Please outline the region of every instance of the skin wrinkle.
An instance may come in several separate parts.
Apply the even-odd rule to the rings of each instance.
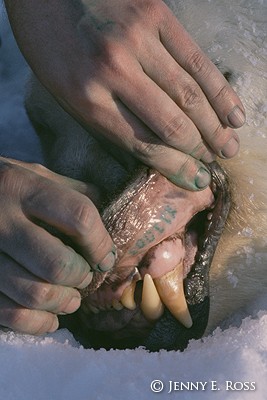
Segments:
[[[22,52],[38,78],[51,93],[57,105],[61,104],[83,127],[97,138],[105,139],[121,146],[124,152],[134,153],[138,159],[157,169],[164,175],[171,178],[176,184],[195,191],[209,183],[205,176],[195,178],[203,166],[202,162],[188,155],[194,146],[195,132],[189,132],[188,146],[181,148],[178,131],[176,142],[170,142],[171,138],[164,138],[164,127],[179,114],[193,125],[209,146],[211,127],[218,119],[228,124],[226,117],[234,106],[241,105],[239,99],[229,87],[230,99],[229,104],[213,104],[205,95],[195,111],[183,112],[181,103],[173,101],[170,87],[162,90],[160,75],[168,77],[165,67],[172,60],[183,76],[188,76],[185,63],[186,52],[182,44],[188,45],[192,52],[197,49],[203,58],[206,67],[210,68],[210,80],[203,80],[201,74],[196,73],[190,82],[198,85],[210,98],[222,86],[223,78],[194,43],[164,3],[159,0],[120,0],[89,2],[55,0],[5,0],[12,27]],[[76,232],[72,235],[71,217],[63,218],[64,209],[71,210],[70,199],[79,203],[80,199],[70,192],[63,195],[67,190],[65,185],[53,203],[48,201],[57,187],[50,187],[48,177],[48,188],[49,194],[37,208],[36,214],[42,216],[43,222],[57,221],[53,227],[70,236],[76,237],[79,243],[74,248],[79,250],[79,244],[86,244],[87,249],[83,250],[87,273],[90,264],[99,264],[112,249],[112,241],[92,203],[90,205],[92,213],[97,216],[93,232]],[[39,229],[36,219],[32,218],[33,236],[38,230],[40,239],[44,244],[44,252],[56,250],[55,238],[50,231],[46,237]],[[147,56],[143,43],[149,35],[156,40],[155,45],[150,47]],[[67,280],[70,285],[77,282],[82,260],[77,261],[77,277]],[[156,54],[162,60],[159,75],[153,63]],[[26,268],[31,269],[32,258],[42,262],[33,250],[32,257],[28,257]],[[30,183],[29,174],[24,170],[26,191]],[[92,98],[88,92],[98,84],[98,89]],[[124,115],[118,110],[118,101],[124,108]],[[219,153],[218,143],[213,143],[214,152]],[[176,91],[182,91],[183,86],[178,81]],[[69,131],[61,148],[67,146]],[[99,48],[103,48],[105,55],[100,57]],[[48,125],[53,132],[53,117]],[[164,49],[164,58],[157,52]],[[4,208],[9,213],[11,209],[9,204]],[[55,138],[62,133],[55,130]],[[169,36],[166,31],[171,30],[174,34]],[[227,128],[230,136],[233,134],[231,128]],[[37,278],[41,272],[36,268]],[[51,161],[56,155],[56,150],[51,157]],[[160,31],[161,42],[157,40]],[[38,191],[38,184],[32,191]],[[20,209],[19,198],[16,207]],[[14,248],[15,255],[19,249]],[[46,191],[43,185],[40,190]],[[25,225],[24,231],[30,227]],[[95,19],[92,23],[91,14]],[[140,142],[146,143],[143,147]],[[88,240],[82,236],[88,236]]]
[[[183,45],[189,46],[192,53],[197,51],[201,55],[205,68],[211,70],[211,79],[203,81],[202,77],[195,73],[196,80],[190,78],[190,83],[201,87],[203,99],[199,104],[205,104],[204,110],[199,107],[188,115],[183,113],[185,119],[199,129],[205,140],[210,145],[210,128],[217,125],[218,118],[210,103],[204,98],[205,86],[211,86],[206,91],[211,98],[214,90],[222,86],[222,78],[205,56],[193,42],[162,1],[147,1],[145,5],[139,1],[132,2],[117,0],[111,5],[102,1],[97,2],[83,1],[83,10],[75,11],[72,2],[48,1],[49,19],[53,15],[54,21],[61,7],[63,7],[62,20],[52,26],[59,40],[55,41],[50,59],[61,62],[53,55],[58,46],[61,50],[60,57],[74,60],[64,82],[62,73],[57,82],[62,85],[65,96],[55,93],[58,101],[79,121],[87,128],[96,128],[95,136],[106,136],[132,153],[138,148],[138,140],[130,128],[134,123],[144,142],[152,142],[148,138],[151,134],[158,137],[160,144],[164,139],[164,127],[182,112],[180,102],[174,103],[169,88],[161,89],[161,80],[158,75],[152,76],[150,70],[157,71],[152,61],[157,48],[165,49],[165,55],[160,70],[171,62],[181,69],[181,74],[188,77],[188,64],[185,60]],[[194,177],[202,164],[190,157],[191,166],[183,170],[184,159],[183,152],[190,153],[195,133],[189,133],[192,139],[186,149],[180,148],[179,131],[173,148],[167,137],[167,145],[166,151],[169,167],[160,162],[160,145],[149,156],[149,147],[143,149],[143,153],[136,156],[144,161],[150,157],[149,164],[168,177],[176,177],[172,180],[193,190],[198,190]],[[101,102],[98,98],[97,104],[106,103],[105,111],[96,107],[93,118],[90,122],[90,109],[95,108],[86,95],[90,81],[97,81],[106,91],[105,100],[100,94]],[[147,57],[151,67],[146,74],[139,64],[144,64],[145,52],[138,43],[147,36],[155,37],[156,43],[149,50],[153,58]],[[114,106],[114,98],[121,101],[127,108],[130,124],[125,125],[125,120]],[[23,22],[27,31],[31,25],[31,9],[29,0],[21,2],[20,10],[28,10],[28,16]],[[35,40],[38,45],[39,34],[49,43],[50,28],[45,24],[42,28],[49,34],[44,36],[42,31],[36,30]],[[99,69],[99,54],[94,52],[104,44],[102,64],[106,65],[104,72]],[[232,102],[238,102],[237,98],[228,86]],[[16,10],[15,3],[7,1],[13,14]],[[42,1],[35,12],[42,14]],[[55,27],[62,26],[64,22],[64,33],[58,31]],[[31,63],[38,64],[41,60],[31,58]],[[71,43],[70,48],[64,48],[61,43]],[[47,78],[44,72],[39,78],[46,82]],[[81,35],[81,23],[87,35]],[[218,153],[216,140],[212,149]],[[77,58],[68,57],[73,50]],[[162,43],[157,40],[159,31],[161,35]],[[168,26],[172,28],[170,37],[167,31]],[[79,70],[73,67],[76,59]],[[202,111],[206,115],[211,118],[202,118]],[[92,26],[91,15],[96,19]],[[121,11],[119,16],[116,10],[117,6]],[[83,78],[77,83],[77,75]],[[178,84],[176,92],[182,91]],[[175,39],[178,35],[180,39],[179,44]],[[17,14],[14,19],[19,18],[21,14]],[[182,179],[183,172],[187,179]],[[146,111],[144,114],[144,104],[146,104]],[[220,107],[216,112],[220,115]],[[229,128],[229,136],[233,132]],[[21,40],[26,40],[24,34]],[[96,32],[90,36],[89,32]],[[68,34],[72,40],[68,41]],[[123,132],[124,136],[116,132]],[[52,86],[50,91],[55,92]],[[56,13],[52,12],[54,6]],[[201,114],[201,119],[196,116]]]

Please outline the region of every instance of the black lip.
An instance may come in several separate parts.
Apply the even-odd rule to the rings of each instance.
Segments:
[[[206,328],[208,322],[210,301],[209,298],[209,271],[216,249],[227,219],[231,205],[231,199],[228,181],[226,174],[216,161],[208,165],[212,175],[212,182],[217,186],[214,192],[215,200],[215,205],[212,218],[209,224],[209,231],[199,248],[194,265],[184,281],[184,285],[185,295],[193,324],[190,329],[186,328],[175,319],[170,312],[166,309],[162,317],[153,326],[145,339],[135,338],[127,338],[123,340],[114,340],[109,332],[89,330],[85,326],[79,316],[79,311],[71,316],[61,317],[61,326],[66,327],[71,330],[77,340],[86,347],[91,347],[98,349],[102,347],[107,348],[117,348],[122,349],[143,346],[150,351],[158,351],[162,349],[171,350],[183,350],[191,339],[198,339],[202,337]]]

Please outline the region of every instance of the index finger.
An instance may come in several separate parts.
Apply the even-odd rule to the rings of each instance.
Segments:
[[[245,112],[241,101],[235,92],[221,73],[208,57],[202,51],[171,12],[165,4],[167,20],[165,18],[160,25],[160,35],[161,41],[165,47],[181,67],[183,67],[196,81],[202,89],[223,124],[235,128],[241,127],[245,122]],[[209,142],[209,138],[205,136],[205,139]]]

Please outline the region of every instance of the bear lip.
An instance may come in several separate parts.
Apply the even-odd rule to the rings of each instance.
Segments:
[[[207,317],[201,316],[201,327],[197,327],[200,317],[195,310],[200,305],[208,298],[209,292],[209,269],[219,240],[221,235],[230,209],[231,201],[228,182],[225,173],[217,163],[213,162],[209,166],[212,176],[212,189],[215,199],[214,205],[212,211],[208,209],[202,211],[189,222],[185,237],[196,226],[203,226],[198,234],[198,248],[193,265],[190,266],[184,280],[184,286],[185,296],[193,321],[193,327],[189,329],[184,327],[177,321],[179,329],[189,331],[181,336],[188,336],[188,340],[193,337],[197,338],[201,336],[204,330],[203,325],[203,320],[207,321]],[[133,310],[124,309],[120,311],[102,311],[98,314],[90,316],[90,324],[87,315],[79,311],[81,321],[85,331],[85,335],[90,338],[90,346],[97,348],[101,347],[130,348],[140,345],[145,345],[148,349],[155,350],[162,348],[176,349],[184,347],[185,339],[183,339],[179,345],[179,337],[175,342],[168,346],[164,344],[165,339],[159,340],[159,335],[154,334],[164,319],[174,319],[166,309],[164,315],[156,322],[147,321],[142,314],[140,308],[142,288],[142,282],[137,282],[135,293],[135,300],[137,304],[137,308]],[[105,332],[107,325],[109,326],[108,332]],[[209,221],[200,224],[199,221]],[[204,312],[208,315],[208,309]],[[132,335],[128,333],[132,331]]]

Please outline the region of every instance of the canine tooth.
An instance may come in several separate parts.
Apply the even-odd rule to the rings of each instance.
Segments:
[[[117,300],[115,298],[112,302],[112,305],[115,310],[119,311],[123,309],[123,305]]]
[[[136,306],[135,300],[134,299],[134,295],[136,286],[136,282],[132,282],[129,286],[124,289],[122,296],[120,300],[120,301],[124,307],[130,310],[135,310]]]
[[[175,318],[187,328],[190,328],[192,325],[192,320],[188,308],[184,293],[183,280],[183,263],[177,265],[177,267],[163,276],[158,278],[155,278],[154,281],[156,287],[159,295],[161,299],[164,304],[169,310]]]
[[[142,298],[141,305],[141,309],[144,315],[147,319],[154,320],[158,319],[162,315],[164,311],[164,307],[162,303],[152,278],[150,274],[146,274],[143,281]]]

